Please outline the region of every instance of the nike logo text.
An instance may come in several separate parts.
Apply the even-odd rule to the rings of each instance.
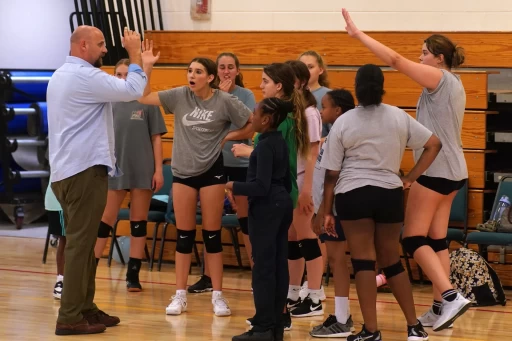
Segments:
[[[209,123],[213,121],[211,118],[213,111],[206,110],[200,109],[196,107],[193,112],[190,113],[182,117],[182,122],[184,126],[192,126]],[[199,119],[197,120],[190,120],[188,119],[189,117]]]

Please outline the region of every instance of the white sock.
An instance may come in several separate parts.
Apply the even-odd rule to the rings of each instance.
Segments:
[[[337,321],[343,324],[345,324],[347,321],[350,315],[350,309],[348,297],[335,297],[335,314]]]
[[[216,299],[217,298],[222,297],[222,291],[213,291],[212,294],[212,299]]]
[[[316,304],[318,304],[320,301],[321,296],[322,292],[322,289],[315,290],[311,289],[307,289],[309,290],[309,296],[312,301]]]
[[[301,286],[289,285],[289,288],[287,298],[288,298],[294,301],[297,301],[299,298]]]
[[[187,295],[185,294],[187,294],[186,290],[176,290],[176,296],[185,297],[185,299]]]
[[[55,281],[60,282],[62,281],[63,283],[63,277],[64,279],[63,275],[58,275],[57,278],[58,279]]]

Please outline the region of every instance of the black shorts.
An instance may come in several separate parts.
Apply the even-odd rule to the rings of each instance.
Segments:
[[[319,237],[322,243],[326,241],[340,241],[338,242],[346,241],[346,238],[343,231],[340,220],[338,216],[335,216],[335,230],[338,236],[338,237],[331,236],[326,233],[321,234]]]
[[[404,199],[403,188],[387,189],[374,186],[364,186],[345,193],[340,193],[335,196],[335,206],[338,217],[341,221],[348,220],[356,220],[368,218],[372,219],[377,223],[402,223],[404,219]]]
[[[457,191],[464,187],[466,183],[467,179],[464,179],[459,181],[455,181],[443,178],[426,176],[422,175],[416,181],[421,185],[431,190],[444,195],[448,195],[455,191]]]
[[[224,173],[226,177],[227,181],[246,182],[247,176],[248,167],[226,167],[225,165],[224,169]]]
[[[63,211],[46,211],[48,219],[49,231],[50,234],[54,236],[60,236],[65,237],[64,220],[64,218]]]
[[[173,183],[179,183],[189,187],[191,187],[199,191],[201,188],[216,185],[226,184],[227,182],[224,169],[222,152],[219,156],[215,162],[210,169],[209,169],[204,173],[196,176],[185,178],[180,178],[175,176],[173,179]]]

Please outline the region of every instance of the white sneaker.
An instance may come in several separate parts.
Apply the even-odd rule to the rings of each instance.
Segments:
[[[308,281],[305,281],[300,290],[299,295],[302,301],[308,296],[309,292],[308,285]],[[323,285],[322,285],[320,290],[321,290],[320,300],[323,301],[327,300],[326,299],[326,295],[325,294]]]
[[[443,303],[440,316],[433,326],[433,331],[439,331],[448,328],[455,320],[466,312],[470,307],[472,303],[457,292],[457,296],[454,301],[449,302],[443,299]]]
[[[418,319],[421,323],[423,327],[431,327],[436,323],[440,316],[435,314],[434,313],[431,307],[430,309],[418,318]],[[453,324],[452,324],[447,328],[453,328]]]
[[[213,310],[216,316],[229,316],[231,315],[231,311],[228,305],[228,303],[226,299],[221,295],[223,294],[213,294],[212,297]]]
[[[171,302],[166,308],[166,314],[169,315],[179,315],[183,312],[187,312],[187,300],[186,296],[182,295],[176,295],[171,297]]]

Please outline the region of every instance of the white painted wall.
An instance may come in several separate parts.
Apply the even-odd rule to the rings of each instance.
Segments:
[[[362,30],[377,31],[512,31],[512,0],[348,0],[209,0],[212,4],[212,16],[210,21],[204,22],[190,20],[190,0],[161,0],[165,30],[245,30],[272,31],[283,30],[332,31],[345,29],[340,7],[345,7],[350,11],[355,22]]]
[[[0,69],[56,69],[62,64],[69,53],[69,40],[71,33],[69,22],[69,16],[74,10],[74,2],[70,0],[0,0]]]

